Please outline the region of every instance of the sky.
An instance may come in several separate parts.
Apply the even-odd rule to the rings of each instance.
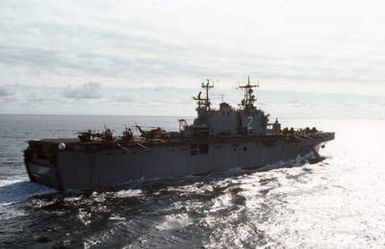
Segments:
[[[9,114],[153,115],[182,116],[195,116],[195,104],[191,97],[199,94],[201,82],[210,79],[216,85],[211,95],[214,105],[223,100],[237,108],[243,93],[236,87],[246,82],[248,76],[260,86],[256,91],[257,107],[269,112],[273,117],[292,118],[385,119],[385,14],[385,2],[381,0],[321,0],[273,0],[269,1],[249,0],[228,1],[224,0],[196,1],[173,0],[151,1],[85,0],[81,1],[37,0],[12,1],[2,0],[0,4],[0,113]]]

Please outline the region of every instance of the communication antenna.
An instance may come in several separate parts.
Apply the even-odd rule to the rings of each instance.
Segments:
[[[248,80],[246,85],[240,85],[239,88],[244,90],[244,97],[241,102],[241,106],[242,106],[245,108],[254,107],[254,103],[256,100],[255,95],[253,95],[254,90],[252,89],[258,87],[259,87],[259,83],[257,84],[251,84],[250,80],[250,76],[248,76]]]
[[[210,79],[207,79],[206,85],[204,82],[202,82],[201,87],[206,90],[206,95],[204,103],[203,103],[207,110],[210,110],[210,105],[209,92],[210,89],[214,88],[214,84],[210,85]]]

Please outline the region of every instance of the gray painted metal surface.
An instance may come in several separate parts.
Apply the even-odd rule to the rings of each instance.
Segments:
[[[208,82],[201,87],[206,90],[206,97],[202,98],[200,92],[195,99],[198,105],[197,110],[198,115],[193,125],[186,125],[183,121],[179,133],[166,132],[160,129],[144,131],[139,127],[142,137],[133,137],[129,130],[120,137],[114,137],[108,128],[104,134],[83,133],[78,139],[45,139],[37,141],[29,141],[29,146],[25,151],[25,162],[28,174],[31,180],[60,190],[79,189],[89,189],[114,186],[131,180],[142,179],[164,178],[206,174],[235,168],[246,169],[256,169],[281,160],[295,159],[298,155],[304,156],[311,152],[317,153],[319,148],[327,141],[334,139],[334,133],[328,132],[320,132],[315,129],[307,129],[296,131],[287,129],[282,131],[278,120],[272,124],[268,124],[268,115],[254,106],[255,98],[253,94],[254,85],[249,82],[245,85],[240,87],[246,92],[239,109],[235,109],[226,103],[221,103],[219,109],[215,110],[211,109],[208,92],[213,86]]]

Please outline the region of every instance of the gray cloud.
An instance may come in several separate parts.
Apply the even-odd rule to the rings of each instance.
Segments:
[[[321,49],[314,49],[305,53],[293,48],[293,52],[275,53],[271,51],[267,52],[252,46],[246,51],[240,46],[233,47],[232,41],[228,36],[227,44],[220,39],[206,38],[199,36],[192,36],[176,28],[172,30],[161,30],[143,20],[134,22],[130,19],[123,21],[113,19],[101,20],[96,18],[95,23],[81,22],[70,25],[65,22],[37,20],[26,22],[16,19],[0,25],[0,35],[16,42],[0,44],[0,63],[11,69],[7,71],[18,73],[21,69],[36,70],[45,74],[51,74],[62,77],[67,74],[85,76],[91,74],[101,77],[136,80],[146,78],[154,80],[165,79],[172,77],[178,78],[200,78],[215,75],[215,77],[226,78],[255,74],[261,79],[269,79],[299,81],[337,81],[342,83],[357,82],[378,82],[385,78],[385,74],[381,67],[385,60],[378,56],[374,57],[366,54],[352,55],[341,55],[334,53],[328,56]],[[175,36],[170,40],[167,34]]]
[[[90,83],[85,83],[81,85],[76,87],[68,86],[64,91],[63,96],[67,98],[78,99],[98,99],[102,97],[101,88],[101,84],[97,82],[88,82]]]
[[[18,85],[14,84],[16,85],[6,85],[0,86],[0,97],[11,97],[16,95],[18,89]]]
[[[193,105],[193,102],[191,98],[192,94],[195,93],[196,89],[182,88],[163,86],[158,86],[156,87],[131,87],[123,89],[115,89],[111,92],[115,93],[112,96],[111,101],[118,102],[136,103],[140,105],[150,105],[154,104],[159,105],[168,105],[172,106],[174,104],[186,104],[187,101],[191,101],[190,105]]]
[[[133,103],[137,103],[138,101],[138,100],[135,96],[127,94],[123,95],[121,95],[113,96],[111,99],[112,101],[119,102]]]
[[[222,79],[217,87],[225,86],[230,92],[225,94],[225,100],[232,99],[238,104],[241,93],[233,90],[238,80],[243,81],[248,74],[275,91],[290,91],[266,98],[258,93],[257,98],[273,104],[277,101],[287,101],[280,106],[305,107],[305,103],[335,103],[339,105],[348,105],[354,96],[343,96],[295,94],[296,91],[354,93],[384,96],[385,72],[381,67],[385,63],[384,34],[378,31],[384,19],[379,7],[376,18],[362,18],[365,22],[357,22],[357,13],[350,9],[342,16],[340,11],[327,11],[320,16],[313,16],[313,6],[304,0],[295,1],[300,6],[284,1],[247,1],[240,4],[217,1],[191,3],[175,1],[161,1],[154,6],[150,2],[124,1],[73,1],[65,2],[36,0],[19,2],[3,0],[0,12],[0,71],[3,86],[0,86],[0,98],[4,104],[16,100],[28,109],[31,103],[45,105],[47,110],[59,111],[49,103],[59,100],[69,106],[68,110],[74,110],[75,99],[96,99],[123,106],[127,103],[144,103],[149,106],[153,104],[169,106],[169,114],[177,104],[191,101],[191,96],[196,94],[201,80],[207,77]],[[91,81],[110,82],[109,87],[96,83],[66,86],[67,82],[86,82]],[[84,105],[98,112],[100,107],[95,108],[92,101],[83,101]],[[337,10],[333,1],[323,1],[332,10]],[[23,88],[12,87],[13,82],[23,82]],[[27,88],[24,83],[42,87],[38,89]],[[365,105],[370,99],[359,98],[360,104]],[[253,15],[257,9],[260,15]]]

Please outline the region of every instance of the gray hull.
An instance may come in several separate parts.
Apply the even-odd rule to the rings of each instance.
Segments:
[[[185,119],[179,119],[179,132],[167,132],[159,127],[148,131],[143,130],[140,126],[135,126],[141,133],[140,137],[135,137],[129,127],[124,130],[121,137],[114,137],[111,130],[107,128],[102,133],[87,131],[80,133],[77,139],[48,139],[36,141],[29,141],[29,146],[25,152],[25,164],[31,181],[35,181],[60,190],[77,189],[90,189],[115,186],[131,180],[140,179],[166,178],[193,175],[200,175],[237,168],[246,169],[257,169],[269,164],[282,160],[295,159],[298,155],[303,156],[313,151],[317,152],[320,145],[327,141],[334,139],[334,133],[320,132],[314,127],[297,130],[290,128],[281,129],[281,125],[276,118],[275,123],[269,123],[269,115],[265,113],[254,105],[256,100],[252,90],[258,85],[252,85],[249,77],[247,84],[238,88],[244,90],[244,96],[238,109],[233,108],[229,103],[221,102],[218,109],[212,109],[208,91],[215,86],[208,81],[200,85],[207,95],[203,97],[201,91],[194,99],[197,103],[197,116],[192,125],[188,125]]]
[[[257,169],[269,164],[283,160],[295,159],[298,155],[303,156],[313,151],[318,151],[319,147],[327,141],[334,139],[334,133],[319,133],[312,136],[296,136],[292,135],[280,136],[226,136],[207,139],[175,141],[169,142],[153,141],[142,144],[138,143],[108,142],[99,143],[95,142],[83,143],[75,139],[69,140],[49,139],[29,142],[29,146],[25,152],[25,164],[31,181],[37,182],[60,190],[81,189],[91,189],[115,186],[131,180],[176,177],[207,174],[215,172],[224,171],[234,168],[249,169]],[[67,147],[63,150],[58,150],[59,143],[65,143]]]

